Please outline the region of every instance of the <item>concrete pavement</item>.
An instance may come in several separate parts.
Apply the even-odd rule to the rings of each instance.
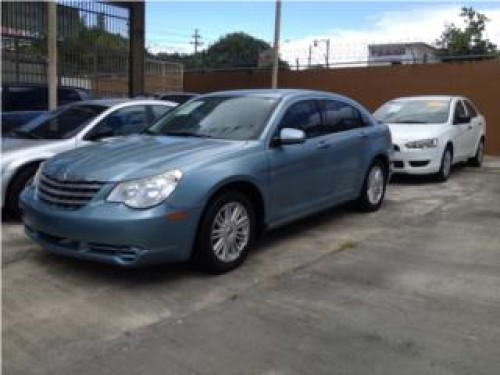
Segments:
[[[348,207],[332,210],[268,234],[239,270],[216,277],[201,274],[185,266],[162,266],[138,270],[123,270],[51,256],[44,253],[25,239],[17,223],[3,224],[3,369],[5,374],[330,374],[497,374],[500,363],[500,169],[493,158],[483,169],[458,168],[447,183],[438,184],[425,179],[399,179],[390,185],[386,203],[381,211],[368,215],[356,213]]]

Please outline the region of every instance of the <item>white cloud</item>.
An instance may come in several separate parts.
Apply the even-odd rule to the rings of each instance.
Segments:
[[[365,22],[373,26],[362,30],[350,29],[333,29],[321,35],[311,35],[300,39],[282,42],[281,49],[281,57],[293,65],[298,57],[300,65],[306,65],[308,61],[309,48],[315,39],[330,39],[330,62],[338,64],[359,61],[367,61],[367,45],[373,43],[421,42],[432,43],[439,37],[444,29],[445,24],[454,23],[461,27],[463,23],[459,15],[460,7],[451,5],[443,7],[416,7],[412,10],[384,12],[373,16]],[[495,9],[481,9],[480,12],[486,15],[491,21],[487,23],[486,36],[494,43],[500,46],[500,7]],[[312,64],[325,63],[325,43],[320,43],[316,48],[312,47]]]

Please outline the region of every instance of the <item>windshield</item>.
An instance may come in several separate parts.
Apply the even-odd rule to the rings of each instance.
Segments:
[[[448,120],[450,105],[450,100],[397,100],[395,101],[391,101],[385,104],[374,113],[374,117],[380,122],[385,123],[400,123],[415,124],[444,123]]]
[[[163,117],[146,131],[149,134],[158,135],[202,137],[235,140],[243,140],[256,139],[261,133],[277,102],[275,98],[248,96],[213,96],[193,100],[176,108]]]
[[[10,131],[7,135],[11,137],[34,139],[64,139],[72,137],[90,121],[109,107],[98,105],[85,105],[79,104],[77,105],[70,105],[37,117],[25,124]]]

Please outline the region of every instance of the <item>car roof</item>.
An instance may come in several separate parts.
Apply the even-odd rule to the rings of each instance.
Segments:
[[[413,96],[401,97],[390,100],[393,101],[408,101],[413,100],[411,101],[420,100],[446,100],[461,99],[465,99],[461,96],[453,95],[421,95],[417,96]]]
[[[180,96],[195,96],[200,95],[199,93],[189,92],[177,92],[173,91],[171,92],[160,92],[156,93],[156,95],[161,96],[167,96],[171,95]]]
[[[329,92],[324,91],[301,89],[246,89],[242,90],[236,90],[213,92],[208,94],[204,94],[204,96],[224,96],[241,95],[246,96],[267,97],[280,99],[283,98],[289,98],[299,96],[319,96],[326,97],[324,96],[335,97],[341,99],[350,99],[341,95]]]
[[[160,100],[148,99],[141,99],[119,98],[109,98],[107,99],[92,99],[76,102],[72,104],[76,105],[80,105],[84,104],[91,105],[98,105],[110,107],[126,103],[135,104],[149,104],[149,105],[153,104],[166,105],[170,104],[173,105],[178,105],[172,102]]]

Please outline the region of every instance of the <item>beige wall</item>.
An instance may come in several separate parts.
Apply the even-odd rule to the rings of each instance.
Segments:
[[[280,72],[279,86],[283,88],[303,88],[323,90],[339,93],[355,99],[372,111],[387,100],[400,96],[415,95],[445,94],[464,95],[470,98],[484,115],[487,123],[487,132],[486,153],[500,155],[500,60],[476,62],[450,63],[360,68],[348,68],[324,70],[284,71]],[[245,88],[270,88],[271,78],[271,71],[249,72],[232,72],[188,73],[184,79],[184,90],[199,92]]]

